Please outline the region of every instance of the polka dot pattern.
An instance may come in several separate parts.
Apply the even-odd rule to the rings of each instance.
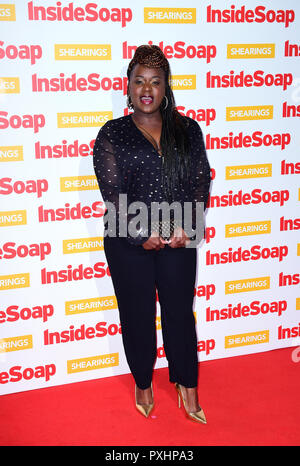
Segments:
[[[108,121],[100,130],[96,139],[93,152],[93,161],[95,173],[103,200],[110,214],[115,211],[115,218],[117,227],[116,232],[118,237],[122,220],[124,225],[124,218],[127,225],[140,211],[132,212],[126,208],[132,202],[142,202],[146,204],[148,209],[148,219],[137,222],[135,237],[130,235],[126,236],[130,243],[138,246],[145,242],[151,235],[151,209],[152,203],[160,203],[166,200],[164,195],[162,182],[163,170],[163,158],[156,150],[152,144],[137,127],[130,115]],[[173,201],[178,201],[184,210],[184,202],[192,202],[193,222],[193,229],[195,224],[195,202],[203,202],[206,207],[211,176],[202,134],[200,127],[194,120],[188,118],[188,128],[191,144],[193,167],[192,175],[189,186],[176,185]],[[114,228],[106,222],[105,228],[110,236],[114,234]],[[120,198],[119,194],[127,194],[127,203]]]

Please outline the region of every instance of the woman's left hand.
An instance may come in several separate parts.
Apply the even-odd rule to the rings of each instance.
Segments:
[[[181,227],[177,227],[174,231],[174,232],[170,239],[169,246],[173,248],[184,247],[191,241],[184,231]]]

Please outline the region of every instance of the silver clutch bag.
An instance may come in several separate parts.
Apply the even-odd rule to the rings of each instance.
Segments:
[[[173,234],[176,226],[177,226],[173,219],[169,220],[171,221],[165,221],[153,222],[152,227],[153,231],[157,231],[158,232],[160,237],[161,237],[165,240],[169,240]]]

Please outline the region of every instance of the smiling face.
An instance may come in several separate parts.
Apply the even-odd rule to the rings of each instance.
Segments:
[[[133,69],[130,76],[129,87],[129,92],[135,113],[142,112],[140,113],[149,114],[158,112],[161,103],[165,95],[165,72],[160,68],[150,68],[143,65],[137,64]]]

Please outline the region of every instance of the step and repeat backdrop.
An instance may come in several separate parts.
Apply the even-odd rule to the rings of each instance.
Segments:
[[[103,215],[105,208],[93,171],[92,149],[99,129],[107,120],[126,115],[127,66],[137,46],[146,43],[159,45],[171,63],[172,81],[178,111],[196,120],[202,128],[213,178],[207,212],[205,216],[206,237],[198,248],[198,262],[194,307],[198,336],[199,362],[289,347],[295,363],[300,359],[300,268],[300,202],[299,120],[300,112],[299,36],[300,8],[298,1],[194,1],[94,1],[17,0],[0,5],[0,285],[0,393],[4,394],[129,373],[123,349],[117,303],[103,247]],[[167,366],[160,326],[160,306],[157,300],[157,368]]]

